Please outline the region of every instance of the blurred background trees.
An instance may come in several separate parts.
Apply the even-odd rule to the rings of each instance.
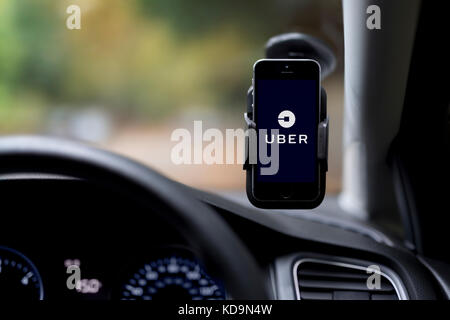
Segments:
[[[284,32],[301,31],[316,35],[328,42],[341,58],[343,50],[340,1],[336,0],[245,0],[210,1],[200,0],[0,0],[0,134],[19,133],[40,133],[58,135],[96,142],[107,148],[135,157],[186,183],[199,181],[199,171],[193,170],[192,176],[183,177],[185,168],[173,169],[169,163],[170,131],[181,126],[190,128],[192,119],[202,119],[212,127],[243,127],[241,115],[245,107],[245,94],[251,80],[251,73],[253,62],[263,56],[264,44],[269,37]],[[244,186],[239,167],[221,166],[214,175],[223,177],[221,185],[207,180],[200,186],[232,188]],[[82,14],[82,30],[68,30],[65,25],[67,7],[72,4],[80,5]],[[342,96],[342,64],[336,77],[329,85],[334,88],[336,112],[339,118]],[[336,160],[335,167],[338,182],[340,172],[340,161]],[[335,149],[340,151],[340,139]]]

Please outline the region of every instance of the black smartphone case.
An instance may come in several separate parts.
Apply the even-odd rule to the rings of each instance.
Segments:
[[[320,118],[318,128],[318,156],[317,154],[319,170],[319,192],[317,198],[309,201],[287,200],[260,200],[255,198],[252,191],[252,170],[255,165],[249,164],[248,159],[249,149],[248,151],[249,141],[247,136],[246,138],[245,144],[246,152],[246,160],[244,166],[244,170],[246,170],[246,191],[249,201],[256,207],[268,209],[312,209],[320,205],[324,198],[326,186],[326,173],[328,170],[328,146],[329,124],[327,113],[327,96],[325,90],[321,86],[321,93],[319,111]],[[250,88],[247,94],[247,111],[244,115],[248,128],[254,128],[255,124],[253,120],[253,87]]]

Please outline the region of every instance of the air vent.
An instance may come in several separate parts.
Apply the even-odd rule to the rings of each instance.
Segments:
[[[372,275],[366,272],[366,267],[359,265],[315,259],[302,259],[295,264],[294,269],[294,275],[296,287],[297,298],[301,300],[393,300],[406,299],[404,292],[403,288],[398,288],[392,278],[385,273],[385,269],[381,266],[380,283],[380,288],[369,289],[367,285],[368,276]]]

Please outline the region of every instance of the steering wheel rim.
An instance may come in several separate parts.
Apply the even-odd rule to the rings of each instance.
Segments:
[[[182,190],[181,186],[142,164],[116,154],[74,142],[56,138],[33,136],[13,136],[0,138],[0,174],[37,173],[43,173],[61,175],[69,174],[74,177],[82,177],[87,175],[106,185],[110,183],[129,183],[153,198],[157,198],[170,210],[171,214],[162,217],[199,250],[206,267],[217,272],[223,278],[228,293],[235,299],[268,299],[270,295],[261,269],[246,247],[218,213],[196,199],[189,196]]]

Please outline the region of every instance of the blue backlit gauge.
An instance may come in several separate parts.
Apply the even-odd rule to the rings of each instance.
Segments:
[[[6,247],[0,246],[0,300],[20,300],[24,301],[31,300],[42,300],[44,297],[44,291],[41,278],[38,271],[32,262],[22,254],[15,250]]]
[[[222,286],[212,279],[196,261],[189,259],[176,256],[172,256],[149,262],[133,273],[121,287],[120,299],[125,300],[172,300],[176,299],[185,300],[221,300],[225,299],[225,291]]]

